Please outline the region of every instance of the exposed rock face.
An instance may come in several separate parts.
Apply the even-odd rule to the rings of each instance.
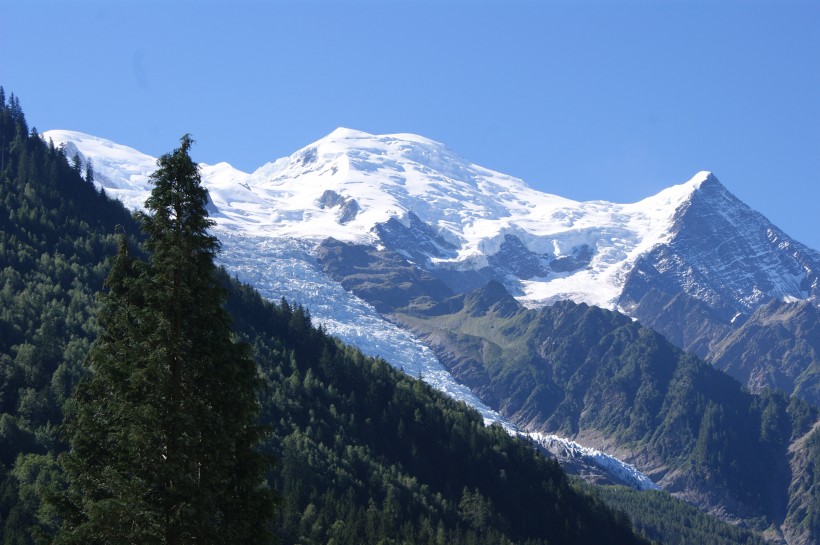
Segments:
[[[815,346],[820,340],[814,327],[792,325],[790,332],[801,339],[791,351],[782,349],[771,355],[763,367],[749,364],[752,353],[770,351],[753,340],[760,328],[743,326],[757,310],[779,305],[784,300],[802,300],[815,307],[820,303],[818,276],[820,272],[820,253],[791,239],[762,216],[734,197],[713,177],[709,177],[676,212],[670,239],[639,258],[627,277],[619,302],[620,308],[646,325],[660,332],[677,345],[711,361],[754,388],[775,386],[789,393],[795,392],[797,376],[809,371],[816,359],[813,353],[801,353],[800,348]],[[817,403],[814,393],[806,396],[811,388],[804,388],[804,397]],[[755,348],[740,347],[741,342],[752,342]],[[763,344],[776,344],[775,339],[761,340]]]
[[[583,244],[574,249],[572,255],[562,256],[551,260],[549,264],[553,271],[561,273],[574,271],[587,266],[591,261],[594,255],[594,251],[588,244]]]
[[[501,275],[510,274],[521,279],[529,279],[533,277],[543,277],[549,275],[549,269],[542,264],[542,258],[527,249],[518,237],[507,234],[498,252],[488,257],[489,265],[493,268],[495,273]]]
[[[720,319],[729,322],[736,313],[749,313],[769,300],[790,297],[818,301],[818,272],[820,268],[820,253],[790,239],[761,215],[748,207],[726,190],[714,177],[709,177],[676,212],[670,240],[642,257],[626,281],[621,300],[622,305],[635,301],[637,295],[646,292],[646,288],[638,290],[633,284],[642,284],[670,294],[684,293],[706,303],[718,312]]]
[[[790,303],[773,301],[756,310],[744,324],[714,345],[709,358],[716,367],[745,382],[751,391],[759,391],[764,388],[773,388],[786,392],[791,392],[815,405],[820,407],[820,310],[810,302],[804,301]]]
[[[345,289],[354,293],[374,306],[377,310],[384,312],[407,306],[413,301],[420,298],[442,299],[452,295],[452,291],[446,285],[426,271],[407,262],[400,254],[387,250],[378,250],[372,247],[326,239],[317,250],[317,258],[324,271],[342,284]]]
[[[446,257],[452,255],[455,247],[438,234],[430,225],[424,222],[413,212],[409,212],[406,217],[410,225],[406,225],[394,217],[383,223],[378,224],[373,228],[379,239],[387,248],[403,255],[421,266],[428,263],[429,258],[436,257]]]
[[[788,511],[783,533],[789,545],[815,545],[820,539],[820,482],[820,423],[813,430],[793,443],[789,450],[790,456],[790,467],[792,476],[789,491]]]
[[[332,190],[326,190],[319,199],[319,204],[322,209],[339,207],[339,215],[337,220],[339,224],[344,225],[354,220],[362,208],[355,199],[347,198]]]
[[[342,205],[346,200],[343,196],[336,192],[332,190],[326,190],[319,199],[319,203],[322,208],[331,208]]]

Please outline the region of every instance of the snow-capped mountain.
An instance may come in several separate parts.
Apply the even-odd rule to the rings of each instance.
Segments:
[[[328,237],[347,242],[394,248],[420,267],[436,271],[482,271],[500,278],[526,305],[541,306],[555,300],[568,299],[609,308],[623,307],[631,315],[636,291],[660,275],[674,283],[674,289],[732,315],[748,313],[770,299],[817,300],[819,253],[794,241],[732,195],[708,172],[697,173],[692,179],[631,205],[600,201],[578,202],[530,189],[523,181],[469,163],[441,144],[418,136],[406,134],[378,136],[342,128],[289,156],[264,165],[251,174],[238,171],[226,163],[202,166],[203,179],[214,203],[212,214],[221,228],[238,234],[319,242]],[[78,151],[92,160],[97,182],[130,207],[140,207],[149,189],[148,177],[155,167],[155,159],[110,141],[70,131],[49,131],[43,136],[65,145],[68,156]]]
[[[240,250],[253,240],[276,246],[298,244],[307,267],[316,268],[317,247],[329,239],[379,252],[390,252],[456,293],[498,280],[526,306],[539,307],[564,299],[620,310],[666,335],[678,345],[709,359],[715,346],[758,308],[771,300],[820,302],[820,253],[793,240],[730,193],[711,173],[700,172],[690,180],[635,203],[579,202],[537,191],[518,179],[470,163],[440,143],[412,134],[376,135],[342,128],[288,156],[264,165],[249,174],[223,163],[202,166],[203,179],[212,199],[211,212],[223,240],[240,241],[225,244],[223,260],[239,269],[257,270],[252,283],[278,285],[266,295],[291,297],[308,305],[304,289],[284,289],[276,262],[260,270],[254,253]],[[71,131],[48,131],[42,136],[93,162],[96,182],[131,208],[140,208],[150,189],[149,178],[157,160],[133,149],[103,139]],[[349,263],[322,263],[323,282],[348,285],[342,275]],[[308,301],[312,308],[328,304],[321,294]],[[367,338],[342,337],[366,348]]]
[[[747,312],[769,297],[798,299],[815,298],[817,287],[815,264],[819,255],[796,243],[736,199],[710,173],[700,172],[687,182],[631,205],[600,201],[578,202],[533,190],[522,181],[469,163],[438,142],[407,134],[377,136],[347,129],[341,129],[285,158],[266,164],[248,175],[225,164],[202,165],[203,179],[214,203],[212,214],[221,228],[238,234],[319,242],[328,237],[347,242],[395,248],[422,268],[445,271],[483,271],[500,277],[524,303],[536,307],[562,298],[616,309],[635,263],[673,272],[681,290],[712,305],[726,296]],[[92,159],[97,182],[130,207],[140,207],[149,188],[148,177],[155,167],[155,159],[123,146],[75,132],[50,130],[43,136],[65,145],[69,157],[76,151]],[[729,248],[703,236],[706,229],[713,237],[733,233],[740,258],[727,260]],[[701,250],[659,255],[662,249],[692,248],[694,242]]]
[[[388,321],[368,303],[348,291],[322,271],[315,256],[317,246],[330,235],[344,241],[381,246],[397,225],[416,230],[433,241],[431,254],[449,252],[450,259],[428,259],[425,265],[467,270],[474,266],[487,267],[486,249],[493,246],[493,237],[482,238],[481,229],[466,222],[492,227],[508,239],[498,245],[502,253],[513,232],[524,232],[516,223],[537,222],[532,217],[534,206],[526,198],[602,214],[607,203],[579,203],[533,191],[518,180],[464,162],[440,144],[412,135],[378,137],[341,128],[324,139],[288,157],[266,165],[248,175],[224,163],[200,166],[212,201],[211,211],[222,246],[219,261],[233,274],[252,285],[270,299],[284,298],[304,305],[329,332],[369,354],[380,357],[478,409],[487,423],[499,423],[512,433],[523,433],[456,380],[441,364],[430,349],[412,335]],[[141,209],[150,191],[150,175],[156,168],[156,159],[108,140],[71,131],[48,131],[42,136],[64,146],[68,157],[78,156],[83,163],[92,162],[96,184],[131,208]],[[641,488],[654,486],[647,477],[631,465],[553,435],[547,440],[532,435],[542,447],[594,466],[611,480]],[[433,202],[444,207],[446,221],[436,221],[437,209]],[[551,255],[568,259],[554,243]],[[493,200],[499,195],[514,214]],[[414,251],[418,253],[427,241],[423,240]],[[593,225],[590,217],[583,228]]]

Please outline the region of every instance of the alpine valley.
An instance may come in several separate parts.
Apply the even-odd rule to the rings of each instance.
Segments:
[[[739,200],[708,171],[636,203],[578,202],[530,189],[523,181],[472,164],[437,142],[412,134],[376,135],[340,128],[317,142],[246,174],[225,163],[201,166],[203,181],[210,193],[209,208],[222,249],[219,259],[229,273],[275,302],[283,298],[305,307],[325,331],[476,408],[487,423],[499,422],[512,434],[525,434],[563,461],[566,468],[597,482],[623,483],[638,489],[660,488],[725,520],[756,530],[773,542],[800,545],[820,541],[820,429],[816,425],[820,393],[820,279],[820,253],[792,239]],[[119,144],[76,132],[57,130],[41,134],[92,174],[97,186],[132,210],[143,207],[156,159]]]

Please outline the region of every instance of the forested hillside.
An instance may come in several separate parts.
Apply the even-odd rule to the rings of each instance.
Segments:
[[[39,501],[37,490],[58,480],[55,455],[64,448],[58,432],[65,402],[82,374],[81,365],[94,337],[96,297],[109,270],[105,259],[116,251],[115,225],[122,225],[127,233],[136,234],[138,229],[129,212],[93,188],[93,169],[82,170],[79,163],[40,139],[35,128],[29,128],[16,96],[6,98],[0,89],[0,207],[0,523],[5,543],[30,543],[29,527],[34,524]],[[47,512],[42,512],[42,526],[50,528]]]
[[[618,313],[566,301],[538,310],[525,309],[497,282],[463,295],[456,296],[435,305],[417,305],[392,316],[426,338],[449,368],[490,404],[517,423],[532,429],[601,442],[632,461],[663,485],[706,507],[726,510],[763,530],[770,525],[793,524],[785,515],[811,499],[789,495],[793,479],[813,474],[796,472],[790,468],[791,444],[807,434],[817,419],[817,411],[804,401],[767,390],[755,396],[743,390],[737,381],[668,343],[662,336]],[[819,532],[807,519],[801,522],[813,536]]]

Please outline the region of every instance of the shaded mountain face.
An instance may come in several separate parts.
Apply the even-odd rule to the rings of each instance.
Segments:
[[[713,179],[704,182],[676,212],[670,239],[639,258],[625,282],[618,304],[625,312],[663,334],[677,345],[707,359],[757,392],[763,387],[774,387],[800,396],[816,405],[818,401],[815,379],[818,362],[815,347],[820,345],[820,332],[815,324],[820,292],[818,277],[820,270],[820,253],[791,239],[762,216],[741,202]],[[796,301],[803,301],[803,312],[783,311]],[[751,361],[764,354],[763,360]]]
[[[786,392],[791,392],[816,406],[820,406],[820,310],[809,301],[790,302],[772,301],[756,310],[739,328],[716,343],[710,353],[710,359],[715,366],[736,377],[747,377],[747,384],[753,392],[765,388],[773,388]]]
[[[745,392],[739,383],[690,354],[681,351],[657,333],[616,312],[566,301],[538,310],[524,308],[498,283],[492,282],[481,288],[426,308],[401,309],[389,317],[408,328],[434,348],[441,361],[487,403],[524,428],[574,437],[622,456],[667,489],[711,511],[746,520],[749,524],[784,525],[787,512],[809,500],[790,496],[795,475],[810,475],[810,471],[789,469],[790,445],[807,433],[818,415],[808,404],[771,393],[758,397]]]
[[[671,293],[684,293],[707,304],[726,323],[748,314],[769,300],[808,300],[817,303],[820,296],[817,277],[820,270],[820,253],[791,239],[762,216],[741,202],[714,178],[710,176],[675,212],[668,242],[662,243],[641,258],[625,284],[620,302],[625,307],[648,288],[637,289],[642,281],[648,287]]]

